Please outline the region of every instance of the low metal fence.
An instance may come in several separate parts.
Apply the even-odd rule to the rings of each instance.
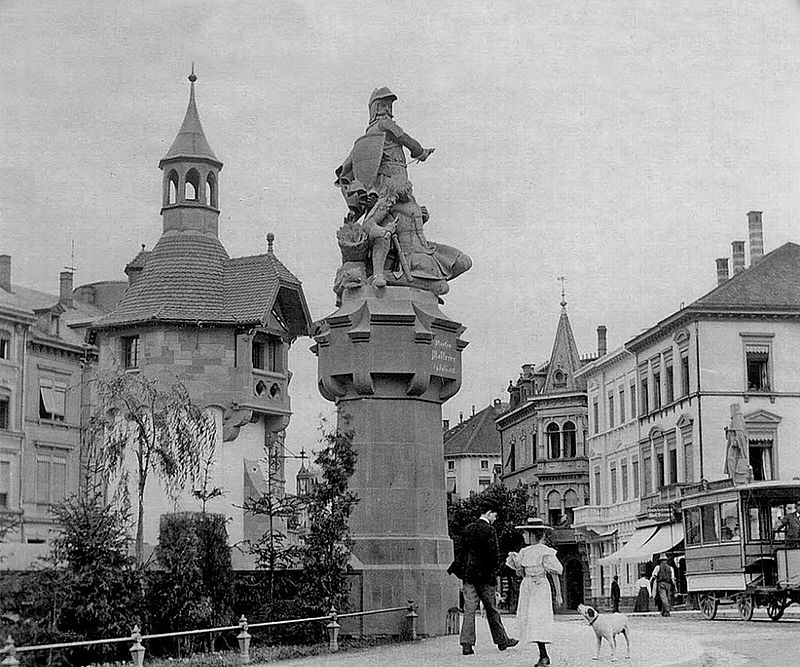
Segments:
[[[34,652],[131,642],[130,653],[134,667],[143,667],[146,650],[143,641],[239,630],[238,637],[240,665],[250,664],[250,644],[252,636],[250,630],[296,624],[327,621],[325,628],[328,634],[328,647],[331,653],[339,650],[340,619],[361,617],[405,611],[406,633],[412,641],[417,639],[416,625],[418,616],[414,602],[409,600],[407,605],[396,607],[340,614],[334,607],[324,616],[263,622],[250,624],[243,614],[238,625],[142,635],[138,625],[134,626],[131,636],[105,639],[15,647],[12,635],[8,637],[0,654],[5,656],[0,665],[5,666],[20,666],[18,654]]]

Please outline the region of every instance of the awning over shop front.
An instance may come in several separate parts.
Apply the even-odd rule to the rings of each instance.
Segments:
[[[649,558],[640,558],[639,555],[644,546],[653,536],[658,530],[657,526],[636,529],[626,544],[614,553],[599,559],[599,564],[606,566],[612,565],[624,560],[649,560]]]
[[[630,539],[622,548],[611,554],[598,560],[601,565],[608,566],[624,561],[642,562],[651,560],[653,555],[667,551],[683,540],[684,536],[682,523],[675,523],[636,529]]]
[[[683,523],[676,523],[674,524],[668,524],[659,526],[658,530],[653,536],[645,545],[649,555],[652,555],[669,551],[676,545],[684,539]]]

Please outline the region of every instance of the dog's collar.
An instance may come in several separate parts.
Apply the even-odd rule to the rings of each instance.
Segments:
[[[594,618],[590,621],[588,623],[589,626],[591,626],[596,622],[599,617],[599,614],[596,614]]]

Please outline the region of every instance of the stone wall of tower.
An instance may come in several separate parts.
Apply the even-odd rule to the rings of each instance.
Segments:
[[[131,336],[139,336],[139,368],[152,377],[161,376],[176,378],[186,386],[194,402],[202,406],[215,405],[228,409],[234,403],[244,408],[272,414],[289,414],[288,374],[264,371],[252,368],[252,332],[239,332],[232,327],[171,326],[159,325],[147,327],[134,327],[97,332],[101,371],[122,367],[123,338]],[[268,391],[257,395],[255,388],[260,380],[270,386],[277,385],[277,391],[273,394]],[[284,363],[287,354],[284,348]]]

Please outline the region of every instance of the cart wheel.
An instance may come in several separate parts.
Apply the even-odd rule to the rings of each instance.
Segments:
[[[753,616],[755,605],[754,598],[752,594],[745,593],[737,597],[737,607],[742,621],[750,621]]]
[[[780,620],[787,605],[782,594],[778,593],[770,597],[766,607],[767,614],[772,621],[776,621]]]
[[[702,616],[707,620],[712,620],[716,617],[718,606],[718,599],[712,594],[704,595],[700,598],[699,605]]]

